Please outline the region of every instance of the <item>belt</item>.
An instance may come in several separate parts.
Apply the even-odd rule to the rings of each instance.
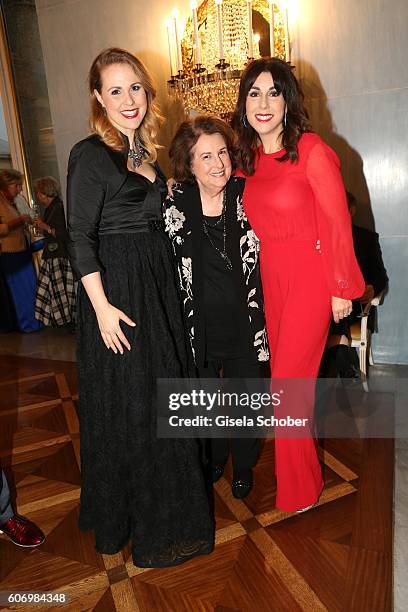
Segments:
[[[163,219],[159,219],[157,220],[152,220],[132,226],[126,228],[122,228],[113,230],[105,229],[107,230],[101,230],[98,232],[100,236],[106,235],[117,234],[126,234],[143,233],[157,231],[165,231],[165,224]]]

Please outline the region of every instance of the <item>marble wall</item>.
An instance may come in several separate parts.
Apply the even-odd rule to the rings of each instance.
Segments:
[[[397,363],[408,363],[408,327],[406,323],[408,292],[408,94],[408,2],[403,0],[297,0],[291,4],[297,9],[292,20],[292,59],[303,85],[314,129],[321,134],[340,156],[346,187],[357,196],[359,205],[355,223],[374,229],[379,233],[383,256],[390,280],[388,293],[378,312],[379,333],[374,336],[373,342],[375,359],[380,362]]]
[[[334,148],[340,156],[346,185],[359,199],[359,211],[356,221],[379,232],[385,262],[390,279],[389,293],[379,311],[379,332],[374,339],[375,357],[380,362],[408,363],[408,326],[406,320],[408,289],[408,208],[407,204],[408,152],[407,130],[408,126],[408,1],[401,0],[291,0],[292,59],[305,90],[314,127]],[[151,0],[147,3],[137,0],[36,0],[61,179],[65,177],[68,154],[73,143],[86,135],[88,104],[86,77],[92,59],[104,47],[118,45],[135,51],[148,65],[159,87],[159,101],[168,121],[161,135],[162,144],[167,145],[181,116],[180,109],[171,105],[167,99],[165,82],[168,75],[168,63],[164,22],[173,6],[164,0]],[[189,0],[174,0],[181,12],[188,13]],[[167,163],[164,152],[160,158],[166,170]]]

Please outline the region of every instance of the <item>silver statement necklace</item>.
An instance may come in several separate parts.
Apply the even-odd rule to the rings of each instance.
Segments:
[[[139,168],[142,164],[146,153],[138,136],[134,142],[134,148],[130,148],[128,153],[128,157],[132,160],[133,166],[135,168]]]
[[[226,249],[226,239],[227,235],[226,230],[226,189],[224,189],[223,196],[223,200],[222,211],[220,219],[215,223],[210,225],[204,218],[203,221],[203,229],[205,234],[213,248],[217,251],[225,263],[228,270],[232,270],[233,268],[231,260],[228,255]],[[214,243],[209,233],[209,227],[216,227],[219,223],[223,223],[223,250],[219,249]]]

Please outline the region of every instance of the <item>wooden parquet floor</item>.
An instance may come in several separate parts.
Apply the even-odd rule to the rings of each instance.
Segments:
[[[77,528],[80,489],[79,452],[75,363],[3,356],[0,360],[0,458],[17,496],[19,512],[38,523],[48,536],[41,548],[30,550],[20,549],[0,535],[0,591],[57,591],[69,594],[70,602],[59,609],[66,611],[93,610],[99,612],[121,611],[166,612],[294,612],[298,610],[316,611],[369,612],[392,610],[392,538],[393,440],[326,440],[321,453],[326,485],[318,506],[303,515],[286,514],[275,509],[273,441],[267,441],[255,471],[255,486],[245,503],[234,499],[230,490],[231,468],[227,468],[225,476],[216,484],[215,505],[217,528],[216,548],[211,556],[197,558],[176,568],[145,570],[133,567],[128,549],[114,556],[101,556],[95,552],[91,533],[80,533]],[[13,608],[26,611],[55,608],[25,605]]]

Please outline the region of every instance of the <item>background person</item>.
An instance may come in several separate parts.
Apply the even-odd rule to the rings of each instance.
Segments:
[[[45,325],[61,326],[70,324],[74,321],[75,301],[75,287],[72,270],[68,257],[68,236],[63,205],[60,195],[58,182],[52,177],[42,177],[33,182],[37,200],[44,206],[43,219],[33,222],[44,231],[44,246],[37,284],[35,311],[35,317]]]
[[[272,379],[305,379],[304,389],[300,383],[289,383],[284,410],[295,411],[296,416],[310,419],[310,428],[302,438],[296,438],[278,430],[275,436],[275,460],[277,483],[276,507],[286,511],[303,511],[317,502],[324,485],[313,436],[314,386],[310,384],[317,376],[332,314],[336,322],[350,314],[352,306],[351,299],[362,296],[365,284],[354,254],[350,220],[337,156],[318,136],[310,132],[301,90],[289,64],[276,58],[263,58],[249,63],[242,75],[233,124],[238,135],[239,149],[239,164],[246,181],[243,199],[245,211],[261,243],[261,272],[265,297],[266,317],[271,354]]]
[[[165,179],[157,163],[157,134],[161,119],[154,102],[155,90],[146,68],[133,54],[113,47],[101,52],[91,66],[89,77],[91,104],[90,122],[92,135],[76,144],[71,151],[68,172],[68,217],[71,263],[81,282],[79,286],[77,326],[82,479],[80,525],[81,530],[94,529],[97,551],[107,554],[117,554],[131,538],[133,563],[141,567],[159,567],[179,564],[197,555],[211,552],[213,545],[213,524],[196,440],[156,439],[156,378],[180,378],[189,375],[187,348],[170,243],[164,229],[162,206],[167,193]]]
[[[36,277],[33,265],[31,252],[25,234],[25,223],[31,223],[31,218],[27,215],[21,215],[16,208],[15,199],[22,189],[22,175],[19,171],[12,169],[2,169],[0,173],[0,218],[2,223],[8,225],[8,234],[1,239],[1,261],[2,271],[12,299],[16,315],[18,329],[23,332],[30,332],[37,331],[42,328],[42,324],[36,320],[34,311],[36,286]]]
[[[242,209],[243,178],[230,177],[235,165],[234,132],[221,118],[207,116],[198,116],[181,124],[173,140],[169,151],[174,179],[179,182],[172,189],[173,195],[166,200],[166,229],[172,241],[177,267],[185,320],[195,357],[195,362],[200,378],[219,378],[221,370],[226,378],[255,378],[269,373],[260,366],[268,363],[269,356],[263,309],[263,301],[258,258],[258,242]],[[259,455],[259,440],[251,438],[243,439],[231,438],[233,471],[232,490],[235,497],[244,499],[251,489],[253,483],[252,470]],[[229,452],[229,439],[212,438],[210,456],[214,483],[222,476]]]
[[[0,333],[9,332],[17,330],[17,324],[15,310],[11,294],[8,287],[5,276],[2,269],[1,260],[1,239],[9,233],[9,228],[7,224],[1,222],[1,217],[0,220]]]

